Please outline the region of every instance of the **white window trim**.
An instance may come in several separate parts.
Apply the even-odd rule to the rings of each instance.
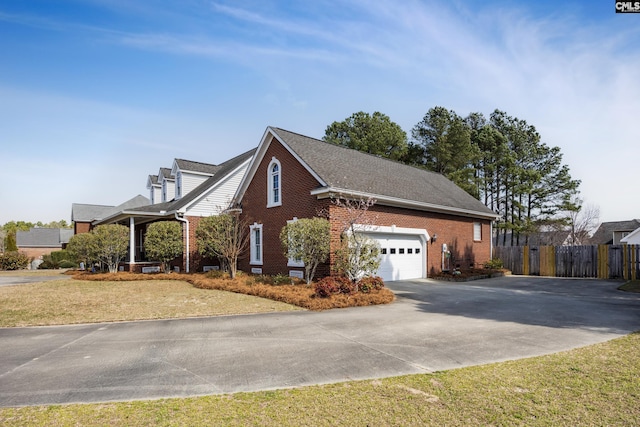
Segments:
[[[182,194],[182,175],[181,171],[177,171],[176,176],[176,197],[174,198],[178,199],[181,198]]]
[[[303,261],[301,260],[297,260],[292,258],[288,258],[288,261],[287,266],[290,267],[304,267],[305,265]],[[297,221],[299,219],[295,216],[292,220],[288,220],[287,223],[288,224],[292,223]]]
[[[264,246],[263,231],[263,224],[254,223],[254,224],[250,226],[250,265],[263,265],[263,250]],[[257,229],[259,232],[259,247],[256,247],[255,233]]]
[[[478,222],[474,222],[473,225],[473,238],[474,242],[481,242],[482,240],[482,223]]]
[[[162,191],[161,198],[162,202],[166,202],[167,200],[167,182],[168,181],[164,180],[162,182],[161,193]]]
[[[267,206],[268,208],[280,206],[282,205],[282,168],[280,162],[273,156],[272,159],[267,169]],[[274,176],[272,173],[272,169],[274,165],[278,165],[278,186],[279,184],[278,193],[278,200],[276,203],[274,200],[273,188]]]

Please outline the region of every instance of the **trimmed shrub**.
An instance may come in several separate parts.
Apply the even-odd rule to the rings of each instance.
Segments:
[[[375,276],[368,276],[370,277],[365,277],[361,279],[358,283],[360,291],[364,293],[368,293],[373,290],[377,290],[381,289],[385,287],[382,278]]]
[[[22,253],[15,251],[10,252],[6,252],[0,255],[0,270],[14,270],[23,269],[27,268],[30,261],[29,257]]]
[[[53,258],[50,254],[44,254],[42,258],[43,262],[38,266],[38,269],[58,269],[59,265],[58,261]]]
[[[340,293],[340,286],[334,277],[329,276],[319,280],[313,284],[315,295],[322,298],[327,298],[335,294]]]
[[[503,267],[503,260],[499,259],[496,258],[486,262],[484,265],[485,270],[486,269],[502,269]]]

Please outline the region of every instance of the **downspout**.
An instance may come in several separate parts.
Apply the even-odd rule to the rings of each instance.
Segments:
[[[493,260],[494,256],[494,252],[493,243],[494,245],[493,238],[494,240],[493,233],[493,226],[494,220],[490,221],[490,260]]]
[[[189,227],[189,221],[183,217],[183,213],[176,212],[175,215],[176,220],[177,220],[184,223],[186,227],[186,252],[185,250],[186,255],[186,259],[185,272],[188,273],[190,272],[190,250]]]

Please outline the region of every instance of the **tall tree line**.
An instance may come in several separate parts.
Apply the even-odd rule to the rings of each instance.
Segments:
[[[526,244],[530,233],[570,220],[571,214],[579,211],[580,207],[576,202],[580,181],[571,178],[568,166],[562,163],[562,154],[559,147],[550,147],[541,141],[541,137],[533,125],[497,109],[487,119],[482,113],[474,112],[463,118],[452,110],[437,106],[428,110],[421,121],[412,128],[410,141],[404,132],[398,132],[399,127],[386,116],[377,112],[372,116],[359,112],[342,122],[335,122],[326,129],[324,140],[386,157],[443,174],[502,217],[496,227],[496,243],[513,245]],[[366,144],[362,142],[363,129],[380,128],[388,124],[393,130],[384,132],[384,144]]]

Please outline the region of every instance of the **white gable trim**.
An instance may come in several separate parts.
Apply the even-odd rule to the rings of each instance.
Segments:
[[[637,228],[626,236],[621,239],[620,242],[623,243],[627,243],[630,241],[640,240],[640,228]]]
[[[271,136],[278,141],[324,188],[327,185],[295,152],[283,141],[271,127],[267,127],[261,139],[260,143],[243,179],[234,198],[237,203],[241,200],[249,185],[252,181],[257,171],[258,167],[264,158],[272,140]]]

